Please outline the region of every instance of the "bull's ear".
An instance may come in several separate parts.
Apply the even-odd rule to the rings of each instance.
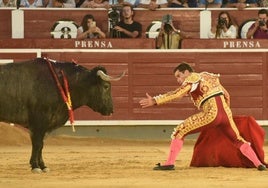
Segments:
[[[98,70],[97,73],[97,75],[101,77],[102,80],[109,81],[118,81],[125,75],[126,71],[123,71],[121,74],[121,75],[114,77],[110,76],[106,74],[101,70]]]

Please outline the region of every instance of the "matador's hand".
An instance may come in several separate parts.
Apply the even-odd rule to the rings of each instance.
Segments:
[[[151,97],[147,92],[146,94],[147,98],[145,98],[141,99],[139,103],[140,103],[141,107],[144,108],[152,106],[156,104],[156,103],[153,97]]]

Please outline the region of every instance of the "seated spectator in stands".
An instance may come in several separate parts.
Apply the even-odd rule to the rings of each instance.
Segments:
[[[231,19],[231,17],[228,12],[224,11],[220,12],[217,21],[216,19],[217,23],[215,24],[213,24],[208,37],[211,38],[237,38],[237,28],[233,23]]]
[[[100,28],[96,26],[96,23],[94,18],[93,15],[89,14],[88,14],[84,16],[82,20],[81,25],[77,30],[77,39],[84,39],[101,38],[105,38],[106,36],[106,35]]]
[[[258,12],[258,17],[256,21],[250,27],[247,33],[247,38],[250,39],[250,38],[257,39],[268,39],[268,11],[265,9],[260,9]]]
[[[202,8],[221,8],[222,4],[222,0],[199,0],[199,6],[197,7]]]
[[[16,7],[16,0],[1,0],[3,1],[0,0],[0,7]]]
[[[168,7],[171,8],[187,8],[188,6],[187,1],[181,0],[168,0]]]
[[[268,7],[268,0],[258,0],[257,3],[258,1],[258,6],[261,7]]]
[[[115,6],[120,6],[123,2],[123,0],[109,0],[108,2],[110,6],[110,7]]]
[[[125,4],[128,3],[134,7],[137,7],[140,1],[141,0],[109,0],[109,5],[111,6],[115,5],[114,6],[122,7],[124,3]]]
[[[109,7],[109,1],[107,0],[85,0],[80,7],[81,8],[104,8],[108,9]]]
[[[238,10],[242,10],[246,8],[256,7],[258,6],[257,4],[257,0],[229,0],[227,4],[224,6],[227,8],[237,8]]]
[[[109,0],[109,4],[110,6],[115,5],[121,4],[122,2],[122,0]]]
[[[76,8],[78,8],[83,4],[85,0],[75,0]]]
[[[168,0],[168,7],[171,8],[196,8],[198,7],[198,3],[197,0]]]
[[[43,0],[20,0],[20,7],[31,8],[45,7],[44,2]]]
[[[138,22],[133,20],[134,15],[134,11],[132,6],[128,3],[123,5],[121,13],[122,18],[121,21],[112,28],[110,32],[110,37],[115,38],[138,38],[142,36],[142,25]]]
[[[188,7],[191,8],[197,8],[198,6],[198,0],[187,0]]]
[[[76,6],[75,0],[49,0],[49,2],[47,6],[48,7],[63,8],[75,8]]]
[[[167,0],[140,0],[140,2],[137,7],[140,8],[145,8],[151,10],[155,10],[161,8],[166,8],[168,7],[168,3]]]
[[[156,47],[160,49],[176,49],[180,48],[180,42],[182,38],[186,38],[186,35],[180,30],[175,28],[173,24],[172,17],[173,16],[168,14],[163,16],[162,21],[161,27],[157,38],[156,39]]]

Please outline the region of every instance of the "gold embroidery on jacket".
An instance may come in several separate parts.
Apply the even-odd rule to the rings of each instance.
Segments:
[[[193,83],[196,87],[195,83],[200,85],[200,90],[201,94],[195,99],[191,98],[195,106],[199,109],[203,101],[216,94],[223,93],[222,87],[219,81],[219,75],[206,72],[201,72],[203,73],[192,73],[186,78],[181,87],[177,89],[174,91],[168,92],[168,93],[156,96],[154,98],[157,104],[158,105],[177,99],[181,98],[191,91],[192,92]]]
[[[210,97],[217,94],[223,93],[222,87],[219,81],[219,74],[214,74],[206,72],[203,72],[199,74],[201,78],[199,84],[200,92],[201,92],[199,96],[195,99],[192,98],[192,100],[195,106],[199,109],[200,109],[201,104]]]
[[[195,83],[196,83],[200,81],[201,79],[201,77],[199,73],[191,73],[191,75],[190,75],[185,79],[184,83],[192,83],[190,84]]]

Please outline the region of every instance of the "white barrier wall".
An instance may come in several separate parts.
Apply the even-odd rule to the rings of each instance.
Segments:
[[[17,10],[13,10],[12,13],[12,38],[16,39],[17,38],[24,38],[24,11],[19,9]]]

